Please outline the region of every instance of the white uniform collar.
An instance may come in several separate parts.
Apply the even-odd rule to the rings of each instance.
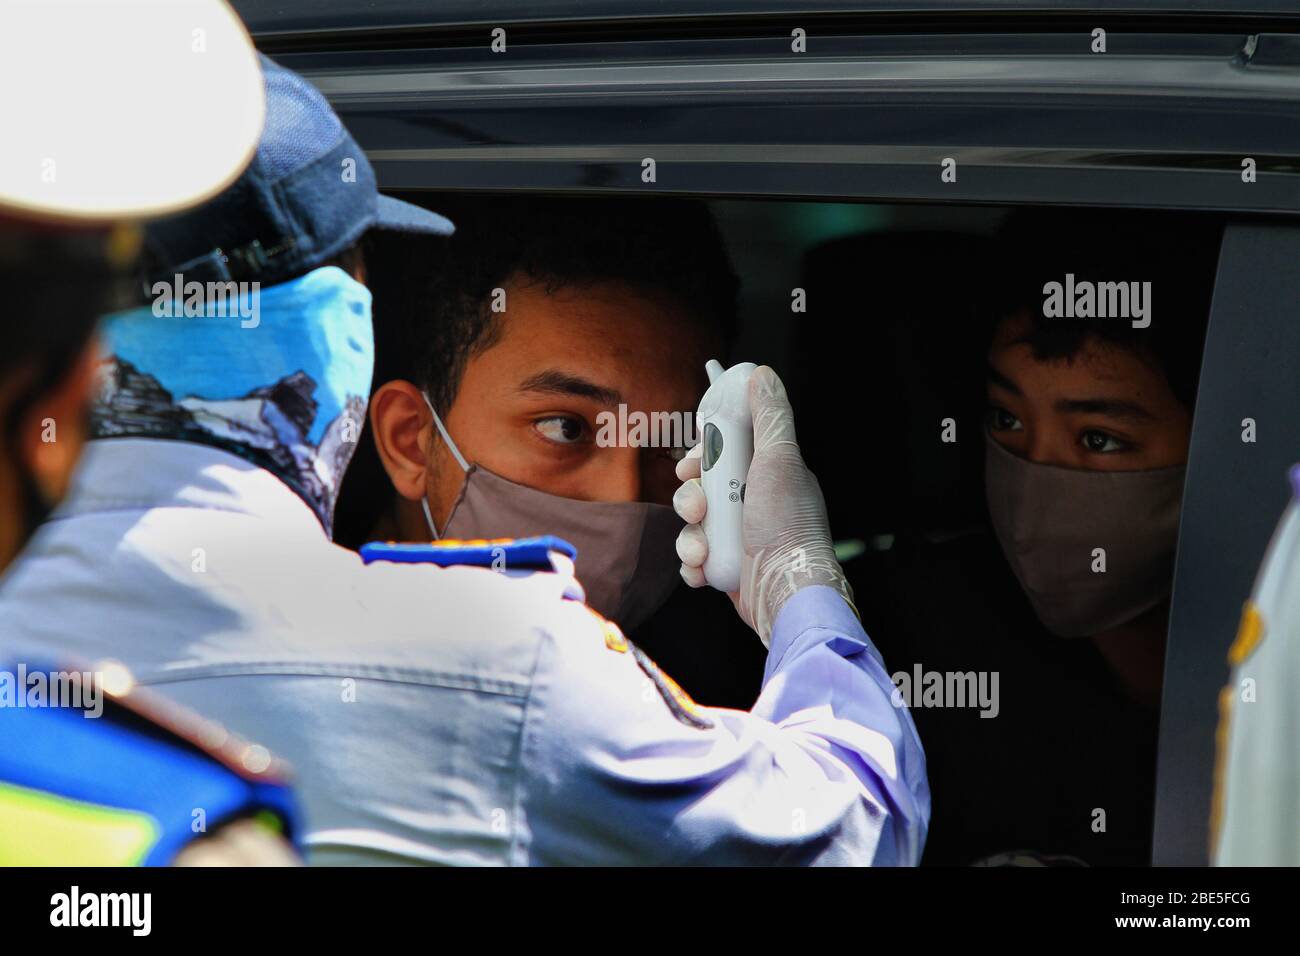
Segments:
[[[135,438],[96,439],[87,443],[68,494],[52,517],[58,519],[97,513],[175,507],[227,511],[260,517],[296,529],[313,529],[323,536],[321,524],[307,504],[275,475],[231,453],[206,445],[184,441]]]

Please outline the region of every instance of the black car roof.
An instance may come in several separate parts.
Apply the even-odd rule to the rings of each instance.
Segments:
[[[232,0],[253,34],[358,29],[387,29],[416,26],[502,25],[564,21],[603,21],[650,20],[713,17],[816,17],[824,14],[903,15],[940,15],[951,21],[973,14],[1113,15],[1158,15],[1170,17],[1273,18],[1300,16],[1295,0],[1053,0],[1049,3],[1042,0],[818,0],[814,4],[792,0],[490,0],[438,0],[361,0],[324,4],[316,0]]]

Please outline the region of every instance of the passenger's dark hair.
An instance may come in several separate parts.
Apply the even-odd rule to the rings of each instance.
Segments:
[[[738,282],[716,223],[703,201],[677,198],[641,198],[464,197],[437,206],[457,223],[456,235],[442,243],[394,242],[381,237],[368,244],[378,323],[403,327],[389,339],[396,343],[388,357],[381,357],[381,381],[404,377],[427,389],[436,409],[443,414],[453,402],[468,358],[497,341],[503,316],[490,310],[493,291],[515,276],[539,284],[548,291],[606,281],[622,282],[683,304],[687,316],[728,343],[735,331]]]
[[[1033,324],[1026,338],[1038,360],[1072,359],[1090,337],[1130,350],[1164,374],[1176,398],[1188,408],[1193,408],[1221,236],[1222,224],[1211,218],[1182,213],[1105,210],[1085,211],[1039,210],[1011,215],[1001,233],[999,266],[1003,276],[999,315],[1028,312]],[[1044,316],[1045,285],[1050,282],[1065,283],[1067,274],[1072,274],[1075,282],[1152,282],[1150,327],[1135,328],[1123,318],[1058,318]]]

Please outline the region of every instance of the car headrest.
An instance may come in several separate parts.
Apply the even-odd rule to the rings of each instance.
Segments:
[[[993,321],[990,287],[993,240],[978,235],[942,232],[875,232],[836,239],[812,248],[805,256],[803,274],[807,312],[795,318],[791,365],[786,378],[794,405],[801,448],[824,490],[836,539],[904,533],[946,534],[966,530],[984,521],[982,479],[985,358]],[[955,441],[944,441],[945,419],[952,419]]]

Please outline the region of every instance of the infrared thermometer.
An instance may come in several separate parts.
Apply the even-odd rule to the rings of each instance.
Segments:
[[[739,590],[743,552],[743,508],[747,475],[753,454],[753,428],[748,396],[749,379],[757,366],[753,363],[740,363],[725,370],[717,360],[710,360],[705,367],[711,384],[698,405],[697,420],[703,448],[701,462],[701,482],[708,506],[701,526],[708,540],[708,553],[703,569],[706,580],[713,588],[730,593]]]

